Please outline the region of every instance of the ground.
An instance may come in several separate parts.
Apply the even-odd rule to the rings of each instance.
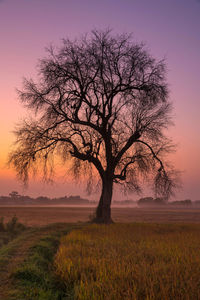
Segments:
[[[8,207],[2,206],[0,209],[0,218],[3,217],[5,223],[9,221],[15,215],[21,223],[25,224],[28,228],[18,236],[0,248],[0,299],[5,300],[19,300],[18,293],[23,293],[28,291],[29,296],[24,296],[19,299],[64,299],[57,294],[53,289],[52,277],[46,281],[50,286],[45,285],[38,288],[38,284],[33,282],[29,282],[27,287],[23,288],[23,277],[27,270],[27,265],[23,266],[24,262],[28,263],[30,274],[34,269],[39,273],[34,275],[40,276],[40,268],[37,270],[37,263],[40,266],[40,260],[43,261],[47,255],[44,241],[45,237],[47,242],[55,241],[55,245],[53,245],[53,251],[51,255],[50,260],[46,262],[46,269],[42,270],[44,278],[49,265],[52,265],[52,260],[58,248],[60,237],[69,232],[75,227],[84,227],[87,221],[92,218],[95,208],[89,207]],[[153,226],[160,223],[165,223],[161,226],[167,226],[170,222],[172,227],[176,223],[181,223],[174,226],[182,226],[181,224],[185,224],[182,230],[188,230],[189,223],[200,223],[200,209],[169,208],[165,209],[139,208],[135,208],[113,207],[112,213],[113,220],[117,223],[135,223],[135,227],[143,223],[154,223]],[[40,244],[39,250],[43,244],[44,257],[38,256],[38,260],[29,258],[31,249]],[[16,274],[21,277],[21,291],[18,290],[19,279],[15,278]],[[198,226],[194,228],[194,232],[199,232],[199,224],[190,226]],[[198,248],[199,250],[199,239],[197,239]],[[155,233],[160,236],[160,231]],[[46,245],[48,250],[50,244]],[[16,271],[21,268],[20,272]],[[37,258],[38,253],[35,253]],[[196,247],[194,243],[194,249]]]
[[[95,208],[93,207],[0,207],[0,217],[3,216],[6,221],[16,215],[21,222],[26,225],[31,226],[41,226],[53,223],[62,222],[70,223],[79,222],[87,222],[94,212]],[[168,223],[200,223],[200,209],[185,208],[179,209],[181,208],[152,209],[154,208],[125,208],[113,207],[112,210],[112,217],[115,222],[145,222]]]

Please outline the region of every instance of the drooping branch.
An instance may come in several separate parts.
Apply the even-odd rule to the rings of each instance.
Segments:
[[[141,143],[148,147],[150,150],[154,159],[158,161],[160,165],[160,169],[159,167],[158,172],[159,172],[163,171],[166,175],[166,172],[162,161],[161,160],[156,154],[151,146],[147,143],[143,141],[138,139],[137,142],[140,143]]]
[[[160,166],[157,171],[155,178],[155,190],[156,194],[166,197],[167,200],[174,192],[174,189],[177,188],[178,179],[177,177],[178,173],[175,171],[171,170],[167,172],[165,167],[162,161],[149,144],[143,141],[139,140],[136,141],[139,143],[141,143],[146,146],[150,150],[153,157],[159,164]]]
[[[124,154],[133,144],[134,143],[137,141],[140,136],[140,133],[136,131],[132,136],[130,136],[123,148],[120,150],[116,156],[115,161],[115,166],[117,166],[117,165]]]
[[[114,180],[117,179],[121,180],[122,181],[126,180],[127,168],[131,165],[135,163],[136,159],[135,157],[134,157],[129,160],[131,161],[128,161],[122,169],[120,173],[121,174],[114,174]]]

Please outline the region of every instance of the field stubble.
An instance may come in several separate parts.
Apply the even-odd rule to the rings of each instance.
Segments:
[[[134,224],[114,224],[109,226],[103,225],[90,225],[79,230],[72,231],[69,235],[63,238],[55,259],[55,264],[57,273],[65,284],[70,293],[74,297],[71,299],[82,300],[145,300],[194,299],[200,299],[200,224],[194,224],[183,225],[179,224],[154,224],[136,223]]]

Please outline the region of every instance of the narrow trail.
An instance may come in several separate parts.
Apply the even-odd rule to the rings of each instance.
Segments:
[[[12,283],[12,276],[13,272],[17,269],[18,266],[20,266],[26,258],[28,254],[30,248],[36,244],[39,240],[48,235],[54,232],[62,231],[66,228],[66,224],[59,224],[55,227],[57,228],[50,227],[46,228],[47,227],[35,229],[32,231],[28,231],[21,235],[20,239],[9,260],[9,262],[5,267],[4,266],[2,271],[0,268],[0,300],[5,300],[9,299],[10,294],[9,293],[12,289],[13,288]]]

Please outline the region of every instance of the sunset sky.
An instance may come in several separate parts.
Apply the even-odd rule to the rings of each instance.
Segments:
[[[183,199],[200,200],[200,0],[83,0],[0,0],[0,195],[6,195],[14,189],[21,193],[36,196],[40,195],[57,196],[73,194],[79,194],[86,196],[80,186],[65,182],[64,178],[58,176],[54,186],[43,185],[38,179],[31,181],[27,190],[23,189],[20,183],[16,181],[14,171],[6,167],[7,156],[15,139],[12,131],[16,124],[29,113],[22,107],[17,97],[16,88],[22,88],[22,77],[37,78],[37,67],[38,60],[46,55],[45,48],[52,43],[57,46],[61,45],[62,38],[68,37],[72,39],[92,30],[110,28],[116,33],[133,33],[133,39],[138,42],[144,41],[148,50],[157,60],[166,58],[167,70],[167,80],[169,84],[170,96],[174,106],[173,117],[175,126],[169,129],[169,134],[177,145],[177,152],[171,157],[177,169],[183,171],[182,178],[183,189],[177,193],[176,198],[179,200]],[[133,195],[133,200],[139,197]]]

